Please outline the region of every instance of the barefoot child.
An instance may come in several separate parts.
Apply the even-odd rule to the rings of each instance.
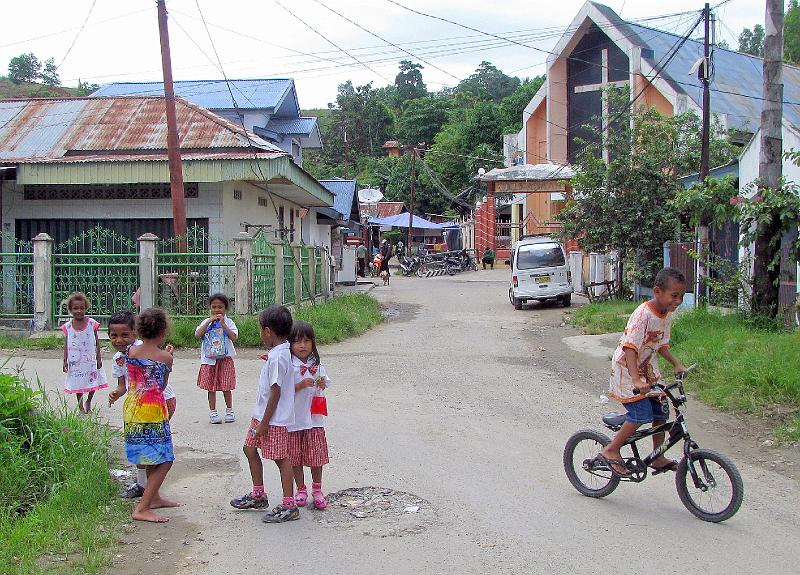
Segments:
[[[164,344],[168,325],[165,313],[156,307],[142,311],[137,322],[137,332],[143,343],[137,346],[130,346],[126,353],[125,361],[127,366],[130,389],[123,407],[124,428],[127,460],[132,464],[146,466],[147,485],[139,502],[132,513],[132,519],[160,523],[167,522],[168,518],[155,513],[153,509],[178,506],[175,502],[162,498],[159,490],[174,460],[173,448],[166,404],[163,393],[168,381],[173,362],[173,355],[159,348]]]
[[[107,387],[106,379],[102,364],[102,360],[98,335],[99,323],[86,315],[90,306],[90,302],[82,292],[75,292],[67,299],[67,308],[72,316],[71,320],[60,327],[65,336],[65,344],[63,364],[63,370],[66,375],[64,392],[76,394],[79,409],[81,413],[86,414],[90,413],[93,396],[96,391]],[[83,393],[87,393],[87,398],[84,404]]]
[[[323,392],[331,383],[321,362],[316,345],[313,327],[307,322],[298,321],[293,323],[289,339],[292,356],[293,371],[295,386],[295,423],[289,426],[289,457],[293,467],[293,473],[297,489],[294,497],[297,505],[302,507],[307,504],[308,494],[304,479],[304,467],[310,467],[312,479],[312,496],[314,507],[318,509],[326,509],[327,502],[322,491],[322,468],[329,462],[324,420],[328,409],[314,408],[324,400]]]
[[[212,424],[219,424],[223,421],[216,409],[216,392],[222,391],[226,406],[225,423],[231,423],[235,421],[232,405],[232,391],[236,386],[236,374],[233,358],[237,354],[233,344],[238,339],[238,329],[234,322],[226,316],[230,303],[228,297],[219,292],[209,297],[210,315],[195,329],[195,336],[201,340],[201,365],[197,381],[198,387],[208,391],[209,419]]]
[[[109,396],[109,407],[127,392],[129,385],[127,367],[125,363],[125,351],[132,345],[141,345],[143,341],[136,339],[135,316],[131,311],[115,312],[110,318],[108,326],[109,339],[112,345],[117,351],[113,357],[112,368],[112,378],[117,379],[117,387]],[[142,497],[147,483],[146,466],[137,464],[137,480],[127,488],[121,497],[130,499]],[[168,417],[170,421],[176,409],[176,400],[172,385],[168,382],[163,392],[167,408]],[[164,348],[168,353],[173,354],[173,346],[168,345]]]
[[[263,509],[269,506],[263,483],[263,465],[258,453],[259,448],[264,459],[273,459],[279,469],[283,495],[282,503],[266,513],[261,520],[267,523],[277,523],[299,519],[299,512],[294,501],[292,467],[288,458],[289,452],[287,426],[294,424],[294,399],[295,393],[288,339],[292,325],[292,318],[288,308],[278,305],[274,305],[260,314],[259,319],[261,340],[270,348],[267,360],[261,371],[254,414],[246,436],[243,450],[248,460],[253,486],[252,492],[231,501],[231,505],[238,509]]]
[[[611,442],[602,449],[598,457],[603,460],[616,475],[626,476],[631,474],[626,468],[619,449],[642,424],[653,422],[654,428],[668,421],[669,413],[657,398],[645,396],[661,378],[657,356],[660,355],[673,365],[676,375],[686,370],[669,351],[670,333],[673,313],[681,303],[686,289],[686,279],[678,269],[666,268],[659,271],[655,279],[654,294],[652,299],[640,305],[629,318],[627,326],[613,357],[609,396],[622,403],[627,412],[626,421]],[[677,463],[661,455],[651,464],[656,473],[677,469]],[[653,446],[658,447],[664,440],[664,433],[653,434]]]

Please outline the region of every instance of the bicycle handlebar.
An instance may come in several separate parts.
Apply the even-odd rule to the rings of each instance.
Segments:
[[[665,392],[673,389],[681,385],[686,374],[687,374],[697,368],[697,364],[693,364],[681,372],[676,374],[676,378],[674,382],[666,386],[656,383],[651,387],[658,387],[661,391],[657,393],[654,393],[654,395],[660,395],[661,392]],[[642,393],[640,388],[634,387],[633,389],[634,395],[639,395]],[[653,392],[648,392],[647,396],[648,394]]]

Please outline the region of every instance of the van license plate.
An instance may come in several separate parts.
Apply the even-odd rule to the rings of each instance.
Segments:
[[[544,284],[549,282],[550,280],[550,276],[548,275],[546,276],[539,276],[534,278],[536,284]]]

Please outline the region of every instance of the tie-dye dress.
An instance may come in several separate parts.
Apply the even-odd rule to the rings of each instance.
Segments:
[[[144,465],[154,465],[174,460],[173,448],[167,410],[163,392],[166,384],[165,377],[170,370],[165,364],[147,359],[126,357],[126,362],[130,385],[128,394],[123,407],[125,445],[127,459],[131,464]]]

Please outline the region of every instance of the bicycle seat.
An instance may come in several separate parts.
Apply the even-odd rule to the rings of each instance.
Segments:
[[[626,413],[612,413],[602,416],[602,422],[606,425],[610,427],[619,427],[623,425],[626,419]]]

